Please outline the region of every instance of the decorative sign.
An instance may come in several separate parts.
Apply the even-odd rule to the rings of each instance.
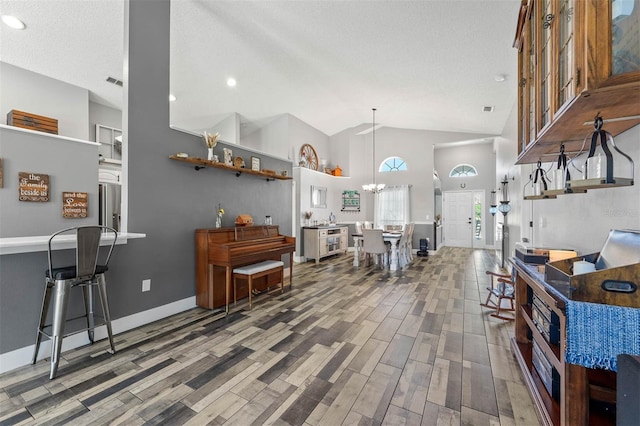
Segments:
[[[229,166],[233,166],[233,157],[232,150],[228,148],[223,148],[224,158],[224,164]]]
[[[49,175],[27,172],[19,172],[19,201],[42,202],[49,202]]]
[[[255,171],[260,171],[261,169],[261,160],[259,157],[251,156],[251,169]]]
[[[88,218],[88,193],[84,192],[62,192],[63,205],[62,209],[63,218]]]

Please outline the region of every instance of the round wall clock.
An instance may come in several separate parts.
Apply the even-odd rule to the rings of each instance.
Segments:
[[[302,161],[306,167],[317,171],[319,163],[317,154],[314,148],[309,144],[303,144],[300,149],[300,156]]]

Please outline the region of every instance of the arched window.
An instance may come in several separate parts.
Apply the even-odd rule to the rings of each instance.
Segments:
[[[402,158],[398,157],[390,157],[383,161],[379,168],[379,172],[403,171],[407,171],[407,164]]]
[[[449,177],[469,177],[478,175],[476,168],[474,166],[467,164],[461,164],[454,167],[450,172]]]

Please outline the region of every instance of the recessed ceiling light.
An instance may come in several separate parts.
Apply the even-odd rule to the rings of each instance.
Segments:
[[[504,74],[498,74],[494,76],[494,80],[497,82],[502,82],[506,81],[506,77],[508,77]]]
[[[5,24],[11,28],[21,30],[26,28],[26,26],[21,20],[14,16],[10,15],[2,15],[1,19]]]
[[[484,106],[483,108],[483,112],[493,112],[494,110],[494,106]]]
[[[171,102],[175,102],[176,100],[176,99],[175,95],[171,94],[169,94],[169,101]]]
[[[237,83],[235,79],[233,78],[229,78],[227,81],[227,85],[230,87],[235,87]]]

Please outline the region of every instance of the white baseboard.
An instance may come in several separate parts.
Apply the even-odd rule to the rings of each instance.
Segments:
[[[196,307],[196,298],[194,296],[154,308],[112,321],[112,330],[115,335]],[[5,353],[0,354],[0,374],[29,364],[30,364],[36,344]],[[89,344],[87,333],[79,333],[63,339],[62,352]],[[38,356],[38,360],[51,357],[51,343],[49,339],[43,337]],[[107,338],[106,326],[100,326],[95,329],[95,341]]]

